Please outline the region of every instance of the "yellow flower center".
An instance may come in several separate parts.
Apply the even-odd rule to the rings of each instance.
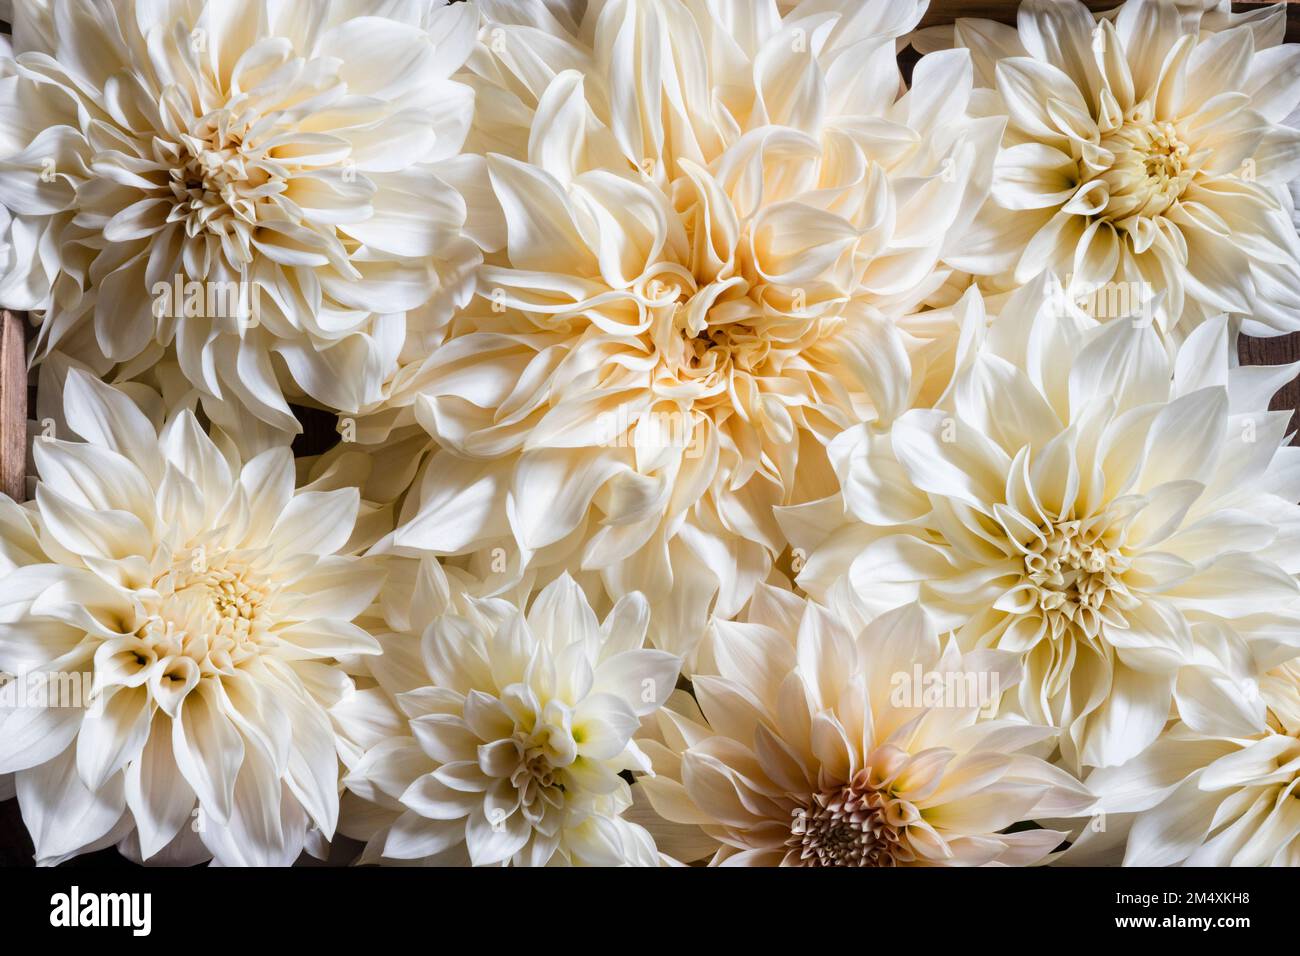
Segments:
[[[844,323],[836,303],[808,304],[804,289],[790,291],[766,283],[743,255],[740,264],[714,271],[706,255],[690,263],[662,262],[633,287],[647,312],[650,328],[640,337],[654,362],[652,386],[655,398],[691,414],[703,413],[720,423],[736,414],[748,422],[763,421],[764,410],[756,405],[758,393],[753,381],[790,375],[814,348],[832,338]],[[687,235],[692,235],[692,218],[684,217]]]
[[[198,664],[202,674],[227,673],[259,654],[263,636],[270,622],[267,608],[273,589],[263,576],[253,570],[228,561],[219,566],[209,566],[199,551],[180,561],[154,582],[157,598],[146,603],[147,619],[137,635],[152,647],[158,658],[180,656],[189,657]]]
[[[1135,112],[1118,128],[1102,137],[1101,146],[1114,156],[1113,163],[1099,176],[1108,189],[1108,199],[1100,215],[1113,222],[1136,216],[1154,217],[1163,214],[1180,198],[1196,172],[1188,163],[1190,148],[1180,140],[1173,124],[1150,120]]]
[[[755,331],[755,320],[761,317],[755,303],[747,296],[748,284],[742,279],[707,283],[701,289],[687,269],[666,263],[645,283],[642,290],[651,318],[650,338],[658,359],[655,383],[658,394],[667,399],[689,399],[696,407],[710,407],[720,395],[725,402],[731,375],[736,371],[755,372],[769,353],[770,343]]]
[[[1024,557],[1025,579],[1036,591],[1036,603],[1057,638],[1071,626],[1079,628],[1090,638],[1096,637],[1109,612],[1134,604],[1122,578],[1131,562],[1121,550],[1106,541],[1105,529],[1082,521],[1072,520],[1059,522],[1046,528],[1041,536],[1031,541]]]
[[[248,147],[242,122],[228,110],[219,110],[193,121],[189,132],[181,132],[173,143],[156,137],[153,144],[154,158],[168,169],[167,191],[173,203],[167,222],[183,221],[186,233],[191,240],[206,233],[222,239],[222,247],[233,267],[250,264],[253,254],[249,240],[259,221],[259,202],[264,197],[285,191],[283,178],[262,151]]]

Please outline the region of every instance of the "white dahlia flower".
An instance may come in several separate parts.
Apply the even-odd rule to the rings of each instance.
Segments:
[[[1123,864],[1142,866],[1300,866],[1300,664],[1295,661],[1271,671],[1260,683],[1269,706],[1267,731],[1250,737],[1204,736],[1179,723],[1142,754],[1122,766],[1095,771],[1088,779],[1099,798],[1098,808],[1110,812],[1138,812],[1129,833]]]
[[[650,611],[638,594],[623,598],[601,624],[575,582],[563,575],[541,591],[528,607],[501,598],[474,598],[475,582],[427,557],[396,574],[383,604],[390,631],[376,631],[385,653],[371,663],[379,684],[400,709],[402,729],[366,750],[344,782],[364,803],[343,825],[344,832],[368,840],[364,862],[417,861],[426,865],[658,865],[660,856],[646,831],[621,816],[632,803],[624,773],[652,769],[632,738],[642,718],[659,708],[675,686],[681,660],[665,652],[643,648]]]
[[[1066,837],[1062,832],[1045,829],[1004,830],[1039,816],[1065,817],[1083,811],[1093,799],[1071,776],[1023,750],[1051,737],[1053,730],[1014,721],[981,719],[992,692],[1017,680],[1016,654],[985,650],[963,655],[951,640],[941,645],[931,622],[916,604],[887,613],[864,627],[852,607],[835,600],[829,609],[763,584],[756,592],[747,622],[714,622],[708,646],[715,664],[692,677],[693,698],[679,691],[657,717],[654,738],[640,741],[657,774],[637,781],[660,821],[647,823],[663,851],[689,860],[710,854],[713,865],[879,866],[956,865],[1028,865],[1043,861]]]
[[[789,9],[771,0],[601,0],[587,4],[581,23],[568,22],[557,6],[531,2],[482,2],[486,20],[466,77],[480,105],[466,148],[485,155],[478,188],[468,192],[471,226],[488,250],[474,302],[454,319],[447,340],[411,379],[404,399],[438,448],[417,482],[394,542],[448,556],[506,548],[513,564],[599,575],[610,600],[640,589],[656,608],[651,630],[659,646],[689,654],[712,612],[735,615],[786,546],[772,506],[822,497],[833,488],[823,443],[865,415],[894,386],[906,358],[892,339],[887,317],[911,308],[943,281],[942,256],[961,242],[961,227],[985,197],[1001,120],[967,117],[971,62],[961,50],[932,57],[918,65],[911,91],[901,95],[895,40],[919,19],[922,3],[808,0]]]
[[[1283,5],[1238,16],[1160,0],[1130,0],[1105,17],[1096,17],[1078,0],[1026,0],[1019,8],[1018,29],[982,20],[959,20],[953,30],[956,44],[972,53],[982,109],[1010,116],[990,198],[955,265],[992,278],[990,288],[1023,283],[1050,267],[1095,316],[1107,318],[1128,312],[1154,315],[1162,331],[1177,328],[1179,336],[1210,316],[1225,312],[1242,315],[1248,334],[1275,335],[1300,329],[1300,250],[1287,183],[1300,175],[1300,132],[1282,122],[1300,104],[1300,45],[1281,43],[1287,22]]]
[[[0,496],[0,669],[15,675],[13,694],[0,687],[0,773],[16,772],[17,795],[40,862],[49,863],[116,842],[135,859],[191,863],[209,856],[224,865],[287,865],[332,837],[338,815],[339,767],[330,709],[351,695],[353,684],[334,659],[380,651],[376,641],[352,622],[375,599],[383,570],[343,554],[358,508],[357,490],[295,490],[293,458],[284,447],[242,463],[214,445],[188,409],[161,423],[160,403],[137,386],[122,392],[73,369],[66,382],[66,422],[86,443],[38,438],[34,456],[41,476],[34,502],[24,506]]]
[[[1300,633],[1300,449],[1285,445],[1290,413],[1261,411],[1297,367],[1236,368],[1224,317],[1202,322],[1171,359],[1154,329],[1127,321],[1098,324],[1077,310],[1042,306],[1047,282],[1041,279],[1015,295],[987,330],[976,292],[971,292],[956,375],[936,407],[911,409],[884,426],[862,425],[838,437],[831,450],[843,487],[842,496],[782,515],[791,536],[811,551],[798,582],[816,597],[846,573],[873,613],[918,599],[968,648],[994,647],[1024,655],[1025,675],[1012,701],[1029,721],[1061,727],[1061,755],[1071,768],[1120,764],[1146,748],[1163,729],[1175,702],[1182,719],[1203,733],[1249,734],[1263,727],[1263,706],[1254,676],[1296,654]]]
[[[448,79],[472,49],[478,14],[470,5],[441,10],[438,1],[379,4],[266,3],[261,0],[89,0],[85,2],[18,2],[12,48],[0,63],[0,203],[5,207],[0,302],[35,312],[37,360],[57,349],[118,380],[136,377],[167,356],[207,398],[231,400],[281,430],[298,430],[286,399],[302,399],[348,413],[381,400],[401,363],[426,351],[422,339],[468,295],[478,248],[460,233],[466,206],[451,184],[474,104],[472,90]]]

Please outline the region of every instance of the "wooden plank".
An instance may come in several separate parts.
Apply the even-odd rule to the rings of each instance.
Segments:
[[[27,375],[23,316],[3,310],[0,314],[0,491],[18,501],[25,498],[26,473],[27,397]]]

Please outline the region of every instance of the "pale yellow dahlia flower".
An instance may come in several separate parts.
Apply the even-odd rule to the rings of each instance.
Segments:
[[[1077,310],[1044,307],[1045,280],[1019,292],[987,330],[976,292],[970,293],[955,376],[935,407],[911,409],[886,425],[859,425],[831,445],[843,495],[782,514],[791,537],[810,552],[798,582],[816,597],[846,574],[871,614],[918,599],[967,648],[994,647],[1023,655],[1026,676],[1007,703],[1032,721],[1060,727],[1062,758],[1071,768],[1120,764],[1143,751],[1163,729],[1173,709],[1201,733],[1250,734],[1263,728],[1264,710],[1255,677],[1296,654],[1300,635],[1300,450],[1286,444],[1289,413],[1264,411],[1272,394],[1295,374],[1295,366],[1237,368],[1225,318],[1209,319],[1194,330],[1172,359],[1153,328],[1121,320],[1100,325]]]
[[[394,544],[454,556],[503,548],[511,565],[584,571],[612,600],[638,589],[654,604],[653,639],[668,650],[690,652],[712,611],[724,617],[737,613],[787,545],[771,508],[825,495],[832,486],[823,443],[870,411],[906,363],[887,319],[912,307],[943,280],[942,257],[961,243],[962,225],[985,196],[1001,120],[969,119],[970,62],[963,51],[930,57],[917,68],[912,90],[901,96],[895,39],[917,22],[923,5],[911,2],[809,2],[781,8],[772,0],[603,0],[587,4],[580,24],[539,1],[481,3],[485,21],[466,76],[480,104],[466,147],[484,156],[478,190],[467,190],[471,227],[489,249],[474,302],[454,319],[448,338],[410,381],[405,399],[439,448],[417,479]]]
[[[1130,0],[1104,17],[1096,17],[1078,0],[1026,0],[1019,8],[1018,29],[983,20],[959,20],[952,30],[956,45],[970,50],[979,86],[978,108],[1009,117],[990,199],[955,263],[999,289],[1027,282],[1045,269],[1057,271],[1070,293],[1101,319],[1131,312],[1154,317],[1160,329],[1184,335],[1199,321],[1226,312],[1241,316],[1248,334],[1275,335],[1300,329],[1300,250],[1287,183],[1300,175],[1300,132],[1283,122],[1300,102],[1300,45],[1282,43],[1287,18],[1283,5],[1238,16],[1165,0]]]
[[[1200,735],[1182,723],[1175,726],[1145,752],[1124,765],[1096,771],[1087,778],[1099,797],[1098,808],[1107,812],[1125,813],[1138,811],[1129,834],[1123,865],[1152,866],[1300,866],[1300,662],[1294,661],[1273,670],[1260,681],[1268,709],[1268,727],[1263,733],[1247,737]]]
[[[22,506],[0,495],[0,670],[16,676],[0,693],[0,774],[15,772],[16,793],[40,863],[51,863],[115,842],[135,860],[190,864],[209,857],[224,865],[290,865],[306,848],[319,853],[335,831],[339,802],[339,761],[330,710],[354,693],[336,658],[379,653],[378,643],[352,621],[371,604],[382,582],[382,568],[344,554],[358,509],[358,491],[295,489],[294,462],[286,446],[243,462],[207,437],[190,410],[175,411],[164,422],[158,397],[138,387],[119,391],[75,369],[65,383],[67,423],[85,442],[38,438],[34,450],[40,477],[34,502]]]
[[[925,613],[916,604],[885,614],[864,627],[853,606],[834,599],[828,608],[763,584],[754,597],[747,622],[714,622],[708,647],[714,665],[692,677],[693,698],[679,691],[657,716],[652,738],[640,741],[657,774],[636,782],[659,819],[645,818],[663,851],[688,860],[709,855],[713,865],[873,866],[1026,865],[1042,862],[1066,836],[1051,829],[1005,830],[1038,816],[1064,817],[1080,812],[1093,801],[1085,789],[1067,774],[1024,750],[1051,738],[1053,730],[1015,721],[982,719],[988,693],[1017,680],[1017,655],[987,650],[962,655],[951,640],[941,643]]]
[[[555,579],[530,602],[474,596],[483,585],[427,559],[398,559],[381,607],[386,628],[374,627],[385,654],[370,661],[380,691],[393,702],[399,730],[374,738],[344,780],[354,796],[342,825],[343,832],[368,841],[362,862],[417,862],[424,865],[659,865],[659,855],[647,832],[622,816],[632,803],[624,771],[649,772],[650,764],[632,739],[641,719],[661,706],[675,686],[681,660],[665,652],[644,648],[649,610],[641,595],[625,596],[601,624],[578,586],[566,576]],[[377,700],[344,724],[388,725]]]
[[[473,109],[473,91],[448,79],[471,50],[478,16],[470,6],[439,9],[441,2],[314,4],[232,0],[84,0],[77,2],[22,0],[16,6],[13,41],[0,66],[0,205],[5,206],[0,303],[35,312],[37,360],[57,349],[116,380],[140,376],[166,356],[209,401],[228,400],[284,431],[298,428],[286,401],[297,399],[352,413],[383,398],[402,362],[427,353],[426,335],[468,296],[479,249],[461,233],[466,207],[451,182]]]

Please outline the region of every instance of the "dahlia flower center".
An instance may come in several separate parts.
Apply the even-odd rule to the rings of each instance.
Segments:
[[[267,630],[271,587],[264,577],[251,569],[235,566],[207,567],[191,560],[175,566],[155,582],[157,597],[147,609],[148,617],[138,636],[151,645],[159,657],[184,656],[192,658],[203,672],[228,671],[260,653],[263,633]]]
[[[560,775],[543,750],[521,738],[517,743],[519,747],[519,763],[510,778],[512,783],[521,792],[521,798],[525,804],[533,804],[543,793],[555,790],[562,792],[564,788],[560,780]]]
[[[166,222],[183,222],[186,235],[192,239],[206,233],[224,239],[223,248],[234,267],[252,262],[250,240],[259,220],[259,200],[285,190],[283,171],[264,151],[249,145],[245,123],[229,109],[219,110],[195,120],[189,132],[179,134],[176,142],[154,141],[155,158],[168,170],[168,191],[173,204]]]
[[[686,403],[704,412],[717,408],[725,414],[730,411],[737,396],[749,390],[735,387],[736,376],[755,378],[780,375],[784,367],[812,346],[832,335],[840,321],[803,313],[797,303],[794,308],[777,308],[770,300],[770,291],[761,283],[738,274],[703,279],[677,263],[663,263],[639,282],[635,290],[650,315],[649,329],[644,338],[656,356],[655,391],[662,398]]]
[[[873,785],[864,769],[846,786],[813,794],[805,804],[795,810],[787,842],[787,862],[807,866],[892,866],[916,860],[906,837],[906,826],[921,817],[913,805],[890,794],[886,789]]]
[[[499,802],[488,810],[489,818],[495,825],[519,810],[530,826],[547,828],[543,822],[551,811],[564,808],[566,769],[576,755],[576,744],[562,708],[552,705],[541,707],[523,685],[511,685],[498,700],[513,719],[513,731],[476,747],[479,770],[489,777],[510,785],[518,802],[507,806]]]
[[[1131,562],[1120,550],[1109,545],[1101,532],[1078,520],[1055,523],[1030,544],[1024,557],[1025,577],[1036,591],[1036,602],[1057,635],[1070,624],[1076,625],[1091,637],[1097,634],[1109,606],[1122,606],[1128,603],[1123,576]]]
[[[699,399],[725,392],[728,375],[736,368],[753,371],[761,362],[766,350],[764,341],[745,320],[758,312],[748,295],[748,284],[741,278],[706,283],[701,287],[686,269],[672,264],[664,264],[644,282],[639,291],[651,315],[651,336],[658,351],[661,375],[698,386],[692,397]]]
[[[500,755],[491,753],[504,748],[512,753],[506,760],[506,775],[517,796],[517,807],[530,826],[538,826],[547,816],[548,812],[563,807],[565,800],[565,789],[562,769],[556,766],[543,736],[520,730],[511,738],[480,748],[480,767],[490,774]],[[496,807],[496,824],[514,812],[514,808]]]
[[[1190,148],[1180,140],[1173,124],[1132,116],[1113,132],[1102,137],[1101,146],[1115,156],[1112,165],[1100,176],[1108,191],[1108,198],[1101,215],[1108,220],[1121,220],[1136,216],[1154,216],[1162,214],[1179,199],[1195,173],[1189,162]]]

